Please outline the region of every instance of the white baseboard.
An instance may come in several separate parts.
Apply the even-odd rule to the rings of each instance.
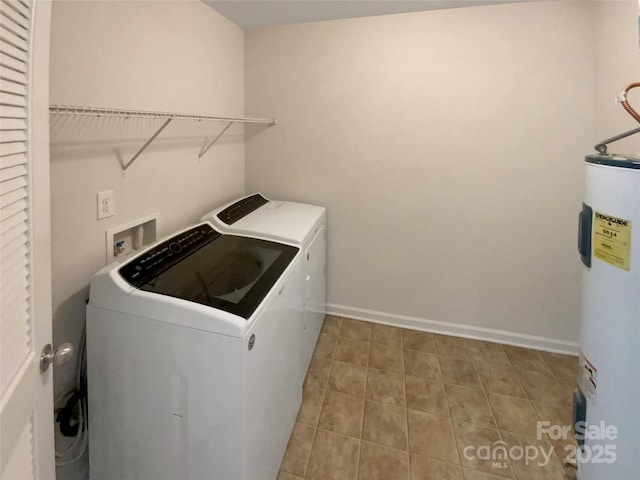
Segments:
[[[579,355],[579,343],[548,338],[501,330],[474,326],[462,324],[437,321],[358,308],[333,304],[326,304],[326,314],[366,321],[398,327],[424,331],[428,332],[486,341],[558,353],[573,355]]]

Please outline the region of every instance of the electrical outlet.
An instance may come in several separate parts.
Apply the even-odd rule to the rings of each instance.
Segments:
[[[113,216],[115,212],[114,193],[112,189],[107,191],[102,191],[97,193],[97,218],[98,220]]]

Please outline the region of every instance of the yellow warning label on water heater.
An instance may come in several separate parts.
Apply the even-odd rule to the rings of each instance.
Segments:
[[[605,214],[599,212],[595,212],[593,226],[593,252],[595,256],[601,260],[619,268],[629,271],[631,259],[631,221],[615,217]]]

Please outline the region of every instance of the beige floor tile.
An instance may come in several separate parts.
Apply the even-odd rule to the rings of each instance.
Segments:
[[[392,372],[403,373],[403,366],[402,349],[396,345],[387,345],[372,343],[371,345],[369,363],[369,367]]]
[[[549,441],[553,447],[555,454],[562,466],[564,470],[568,480],[575,480],[577,473],[577,466],[576,455],[578,447],[574,436],[570,433],[571,437],[566,439],[554,441],[545,436],[545,440]]]
[[[408,412],[409,438],[409,448],[411,453],[436,459],[451,463],[458,464],[459,460],[451,422],[449,418],[435,416],[427,413],[410,410]]]
[[[278,475],[276,480],[304,480],[303,477],[295,476],[297,475],[292,475],[283,471],[279,471]]]
[[[558,379],[564,392],[565,400],[562,404],[566,405],[568,404],[573,405],[573,396],[575,392],[578,387],[577,385],[577,381],[572,381],[574,382],[564,384],[562,379]]]
[[[434,335],[430,333],[407,329],[403,329],[402,332],[403,348],[406,350],[414,350],[429,353],[436,353],[436,349]]]
[[[357,470],[359,453],[359,440],[332,432],[322,430],[318,430],[311,454],[305,478],[315,480],[351,480],[355,479]]]
[[[287,473],[299,476],[304,477],[307,464],[312,447],[315,432],[314,428],[304,425],[296,423],[290,438],[280,469]]]
[[[562,405],[557,405],[536,401],[531,401],[541,421],[548,421],[552,425],[560,425],[571,426],[573,422],[572,421],[573,413],[572,406]]]
[[[366,384],[366,376],[367,368],[343,362],[335,360],[333,363],[328,383],[328,389],[351,395],[360,396],[364,396]]]
[[[445,384],[454,384],[474,388],[482,388],[482,384],[472,361],[456,359],[445,357],[440,357],[439,361],[443,379]]]
[[[317,424],[322,406],[325,390],[313,385],[303,385],[303,399],[298,413],[297,422],[315,427]]]
[[[323,429],[328,430],[358,438],[361,436],[363,414],[364,410],[364,399],[359,397],[344,394],[328,390],[325,395],[323,404],[318,423],[318,427]]]
[[[433,414],[442,417],[449,417],[449,410],[445,389],[441,378],[437,378],[433,380],[421,377],[405,376],[406,402],[407,408]]]
[[[406,412],[405,408],[373,401],[367,399],[365,407],[364,419],[362,435],[363,440],[367,440],[402,450],[407,450],[407,427]]]
[[[557,440],[553,440],[546,436],[545,437],[553,446],[556,454],[561,463],[568,463],[574,465],[575,467],[576,461],[577,441],[573,433],[569,432],[566,438],[561,438]]]
[[[404,406],[405,402],[405,397],[404,378],[402,374],[369,368],[367,378],[367,388],[366,397],[372,400],[390,404]]]
[[[554,441],[550,441],[554,448],[555,453],[563,467],[567,478],[567,480],[576,480],[577,472],[577,458],[576,454],[577,450],[577,444],[574,436],[570,433],[570,437],[565,439]]]
[[[484,391],[480,389],[476,389],[447,384],[445,386],[451,417],[456,422],[466,422],[473,423],[495,427],[496,425],[491,409],[489,405]]]
[[[325,333],[320,333],[313,355],[314,357],[319,358],[333,358],[336,348],[337,342],[337,338]]]
[[[573,393],[577,387],[577,380],[578,362],[577,357],[546,352],[541,352],[541,354],[561,386],[565,393],[565,398],[569,399],[569,403],[573,404],[572,399]]]
[[[490,393],[488,395],[490,404],[493,410],[497,424],[499,429],[532,436],[536,437],[538,417],[531,403],[528,399],[501,395]]]
[[[455,423],[454,426],[458,452],[459,452],[462,466],[474,470],[480,471],[501,477],[509,478],[513,478],[512,472],[507,461],[501,461],[491,457],[495,447],[501,445],[502,441],[498,430],[490,427],[467,423]]]
[[[321,333],[329,335],[335,338],[338,338],[342,324],[343,318],[330,315],[326,315],[322,326]]]
[[[455,358],[465,360],[473,360],[469,347],[468,342],[466,339],[451,336],[439,335],[435,335],[435,342],[438,355],[445,357]]]
[[[561,405],[571,405],[570,397],[568,393],[560,384],[552,374],[529,371],[519,371],[517,373],[520,381],[523,386],[528,397],[532,400],[536,400],[549,403]]]
[[[358,480],[409,480],[409,460],[407,451],[402,451],[366,441],[363,440],[361,444],[360,457],[358,475]]]
[[[536,451],[538,457],[527,459],[526,457],[518,459],[514,458],[510,462],[517,478],[532,480],[566,480],[566,475],[563,466],[553,450],[553,448],[548,441],[511,433],[505,431],[502,436],[508,448],[511,452],[514,447],[525,448],[531,452]],[[543,457],[542,452],[551,457],[547,461]]]
[[[554,375],[560,384],[564,391],[568,393],[572,393],[577,387],[577,375],[571,376],[571,377],[555,373]]]
[[[516,373],[509,363],[503,364],[489,364],[484,362],[476,361],[475,365],[480,377],[486,391],[505,395],[516,396],[526,398],[526,394],[520,382]]]
[[[400,328],[379,324],[373,324],[371,332],[371,342],[388,345],[400,346],[402,342],[401,335],[402,330]]]
[[[497,365],[502,366],[510,364],[509,360],[500,344],[477,340],[467,340],[473,357],[476,362],[482,362],[491,365]]]
[[[350,338],[367,341],[370,341],[372,323],[351,319],[344,319],[341,329],[340,336]]]
[[[463,480],[462,471],[459,465],[444,462],[419,455],[411,454],[411,480]]]
[[[571,424],[571,397],[576,381],[576,357],[398,328],[327,315],[305,380],[303,402],[276,480],[331,479],[368,480],[497,480],[507,478],[522,480],[565,480],[576,475],[572,466],[565,472],[563,461],[575,449],[575,438],[571,432],[566,440],[536,439],[538,419],[554,425]],[[465,447],[495,448],[528,445],[554,450],[549,465],[526,464],[523,460],[509,462],[504,470],[488,460],[465,458]]]
[[[505,477],[501,477],[487,473],[474,470],[467,468],[463,468],[464,480],[503,480]]]
[[[341,337],[338,342],[336,351],[335,352],[335,360],[346,362],[367,367],[369,360],[369,356],[370,342],[346,337]]]
[[[437,355],[413,350],[404,350],[404,357],[405,373],[408,375],[434,380],[440,379],[440,367]]]
[[[503,345],[503,349],[516,370],[529,370],[547,373],[551,373],[551,371],[538,351],[513,346]]]
[[[321,388],[325,388],[329,379],[333,360],[324,358],[316,357],[311,360],[305,380],[305,384],[314,385]]]
[[[575,356],[561,354],[549,352],[540,352],[542,357],[554,374],[575,379],[577,377],[578,363],[578,358]]]

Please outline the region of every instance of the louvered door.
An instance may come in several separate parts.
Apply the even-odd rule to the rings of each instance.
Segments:
[[[40,374],[39,363],[41,349],[51,341],[51,316],[48,133],[48,58],[50,5],[47,1],[34,4],[29,0],[0,0],[0,308],[0,478],[4,480],[55,479],[53,436],[52,371]]]

